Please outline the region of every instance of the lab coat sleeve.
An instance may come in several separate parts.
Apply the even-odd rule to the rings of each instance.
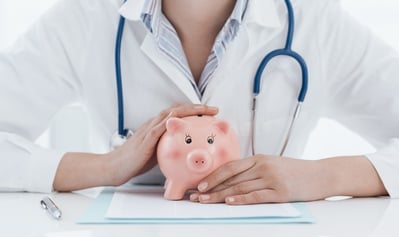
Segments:
[[[383,182],[391,198],[399,198],[399,95],[398,91],[399,85],[399,53],[381,41],[360,23],[353,19],[340,8],[338,1],[327,0],[321,12],[318,31],[319,35],[319,46],[323,62],[326,98],[325,115],[336,120],[345,126],[363,137],[376,147],[377,151],[366,155],[374,166]]]
[[[53,182],[59,162],[63,156],[64,152],[44,148],[33,143],[46,129],[55,113],[64,106],[79,99],[81,91],[81,84],[78,79],[79,68],[80,62],[76,52],[83,52],[84,24],[79,12],[77,0],[66,0],[59,3],[49,11],[36,23],[10,48],[0,53],[0,181],[0,191],[52,192]]]

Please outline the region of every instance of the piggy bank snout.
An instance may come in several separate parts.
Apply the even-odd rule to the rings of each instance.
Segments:
[[[187,159],[187,165],[190,171],[197,173],[200,173],[208,171],[212,166],[212,160],[210,154],[205,150],[194,150],[188,154]]]

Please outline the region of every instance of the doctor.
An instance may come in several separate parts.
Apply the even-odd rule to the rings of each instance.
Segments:
[[[292,48],[306,60],[309,71],[308,93],[283,156],[279,156],[292,116],[301,82],[297,63],[281,57],[271,62],[262,77],[261,92],[258,96],[255,139],[255,155],[251,156],[251,111],[253,78],[260,61],[268,52],[284,46],[287,28],[287,11],[282,0],[128,0],[125,4],[120,0],[62,0],[46,14],[9,50],[0,55],[0,186],[2,190],[19,190],[33,192],[68,191],[103,185],[120,185],[155,166],[154,150],[159,138],[165,130],[165,120],[171,116],[181,117],[198,114],[216,115],[231,122],[241,141],[242,159],[223,166],[200,183],[198,192],[191,195],[191,200],[206,203],[223,202],[233,204],[319,200],[334,195],[368,196],[389,195],[394,198],[399,197],[399,93],[399,58],[397,53],[374,37],[370,32],[347,15],[335,0],[292,1],[295,13],[296,29]],[[125,126],[135,132],[121,147],[111,151],[98,150],[94,153],[77,153],[41,148],[33,142],[47,127],[53,115],[64,106],[75,101],[83,103],[89,112],[96,135],[93,139],[99,147],[106,146],[118,125],[117,99],[115,85],[114,51],[115,39],[120,14],[126,18],[121,59],[125,108]],[[322,116],[334,119],[361,135],[379,149],[375,153],[335,157],[312,161],[299,159],[311,131]]]

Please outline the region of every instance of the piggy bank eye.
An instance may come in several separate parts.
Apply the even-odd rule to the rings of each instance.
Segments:
[[[192,139],[190,135],[186,135],[185,140],[186,144],[191,144],[192,143]]]
[[[209,136],[207,139],[208,144],[213,144],[214,142],[214,137],[216,136],[211,135],[213,136]]]

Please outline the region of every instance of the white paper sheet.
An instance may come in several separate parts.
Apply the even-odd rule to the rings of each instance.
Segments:
[[[231,206],[222,203],[218,204],[202,204],[190,202],[189,200],[171,201],[163,199],[163,187],[136,187],[132,189],[125,189],[116,191],[106,214],[106,218],[113,219],[206,219],[229,218],[243,218],[276,217],[297,217],[302,214],[290,204],[261,204],[253,205]]]

